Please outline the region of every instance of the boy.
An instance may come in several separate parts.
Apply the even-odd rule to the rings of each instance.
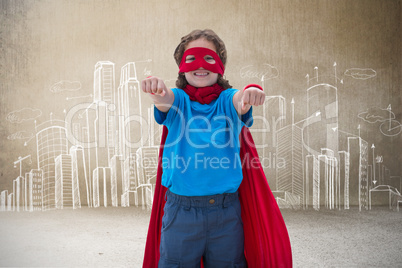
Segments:
[[[240,203],[238,189],[243,179],[243,172],[240,154],[240,141],[239,136],[244,126],[252,126],[252,105],[257,106],[263,104],[266,95],[258,85],[247,86],[243,91],[234,90],[223,77],[226,60],[226,49],[221,39],[212,30],[197,30],[184,37],[175,52],[175,59],[179,66],[179,76],[176,84],[178,88],[168,89],[160,78],[153,77],[147,78],[142,83],[142,91],[150,93],[155,105],[155,120],[165,126],[162,157],[161,183],[166,189],[166,200],[160,233],[160,256],[155,256],[158,260],[159,267],[200,267],[201,259],[206,267],[246,267],[242,213],[243,209]],[[155,193],[154,205],[157,198]],[[144,265],[148,265],[145,258]]]

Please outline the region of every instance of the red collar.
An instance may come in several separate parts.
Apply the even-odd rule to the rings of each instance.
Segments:
[[[206,87],[197,88],[188,84],[183,90],[187,93],[192,101],[197,101],[202,104],[208,104],[219,97],[219,96],[225,89],[221,86],[216,83],[214,85]]]

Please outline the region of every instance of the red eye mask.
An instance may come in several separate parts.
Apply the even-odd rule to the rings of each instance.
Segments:
[[[202,67],[203,68],[212,72],[217,73],[223,75],[224,71],[224,66],[221,60],[215,51],[207,48],[201,47],[196,47],[187,49],[184,53],[179,66],[179,73],[194,71]],[[189,63],[186,63],[186,57],[189,55],[194,56],[195,60]],[[208,63],[205,59],[206,56],[210,56],[214,58],[215,63]]]

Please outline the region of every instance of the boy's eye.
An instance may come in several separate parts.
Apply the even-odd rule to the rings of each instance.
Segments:
[[[188,63],[190,63],[194,61],[195,59],[196,58],[192,55],[188,55],[186,58],[185,62]]]
[[[212,56],[208,55],[204,57],[205,61],[211,64],[214,64],[215,62],[215,60]]]

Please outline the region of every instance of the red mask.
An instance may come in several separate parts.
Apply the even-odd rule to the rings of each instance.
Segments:
[[[184,53],[179,66],[179,71],[180,73],[193,71],[197,70],[201,67],[214,73],[217,73],[223,75],[224,71],[224,66],[221,60],[215,51],[207,48],[201,47],[196,47],[187,49]],[[194,56],[196,59],[189,63],[186,63],[186,57],[189,55]],[[212,56],[216,63],[210,63],[205,60],[205,56]]]

